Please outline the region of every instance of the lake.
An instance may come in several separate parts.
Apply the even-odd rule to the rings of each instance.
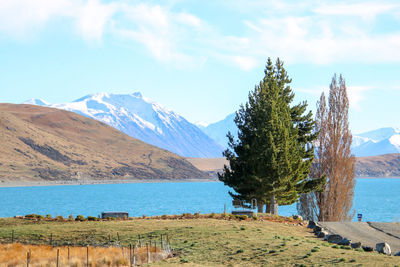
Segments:
[[[60,215],[64,216],[73,215],[96,216],[105,211],[128,211],[130,216],[147,216],[168,214],[199,213],[222,213],[226,204],[227,212],[232,211],[231,198],[228,193],[230,189],[219,182],[183,182],[181,183],[145,183],[123,184],[81,185],[46,186],[0,188],[0,217],[9,217],[34,213],[44,215],[49,214],[53,216]],[[399,205],[400,201],[400,179],[382,178],[357,179],[353,209],[363,214],[363,221],[377,221],[388,222],[399,221],[400,217]],[[289,216],[296,213],[296,204],[288,206],[279,206],[279,215]]]

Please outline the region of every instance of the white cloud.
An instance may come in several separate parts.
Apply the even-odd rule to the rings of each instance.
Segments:
[[[337,3],[324,4],[320,6],[313,9],[314,12],[322,15],[347,16],[357,16],[367,20],[375,19],[375,17],[379,15],[384,13],[391,12],[395,9],[398,9],[398,5],[382,3],[383,2],[364,2],[360,3],[341,3],[337,4]]]
[[[248,71],[252,69],[256,66],[258,65],[258,64],[257,60],[251,57],[237,55],[235,56],[229,56],[228,59],[234,64],[243,70]]]
[[[141,3],[119,0],[111,2],[99,0],[0,0],[0,31],[9,36],[28,37],[40,31],[52,22],[63,23],[67,21],[84,40],[100,42],[106,34],[144,46],[151,56],[161,62],[183,66],[188,65],[201,65],[210,57],[235,64],[242,69],[248,71],[264,63],[267,56],[283,58],[286,63],[309,63],[320,64],[343,63],[373,63],[400,62],[400,30],[392,29],[379,30],[377,21],[383,16],[387,19],[396,19],[400,13],[400,4],[396,2],[381,2],[372,0],[368,2],[341,2],[305,0],[300,3],[274,0],[240,1],[228,4],[219,3],[226,8],[218,12],[233,11],[232,16],[243,22],[243,29],[218,27],[185,10],[175,10],[173,6],[164,6],[146,2]]]
[[[117,10],[117,5],[112,3],[110,4],[102,4],[97,0],[88,0],[85,4],[81,5],[77,12],[76,16],[77,24],[78,31],[82,34],[83,38],[87,40],[93,40],[100,41],[102,38],[105,26],[110,20],[112,16]]]
[[[365,98],[365,92],[375,89],[375,87],[373,86],[368,86],[360,85],[350,86],[346,85],[349,102],[351,108],[360,111],[362,110],[361,106],[362,100],[366,99]],[[302,92],[308,94],[309,94],[315,97],[320,96],[323,91],[325,95],[325,96],[329,98],[329,86],[314,86],[316,87],[306,89],[302,88],[296,88],[295,92]]]
[[[350,107],[351,107],[359,111],[361,111],[362,110],[361,105],[360,106],[362,100],[365,98],[364,93],[367,91],[374,89],[374,87],[370,86],[347,86],[347,90],[349,101]]]
[[[67,16],[71,15],[75,1],[61,0],[57,1],[51,0],[0,0],[0,30],[10,35],[22,38],[26,35],[32,33],[32,31],[43,28],[50,19],[57,16]]]

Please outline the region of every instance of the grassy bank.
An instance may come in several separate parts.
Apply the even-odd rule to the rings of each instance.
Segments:
[[[15,240],[36,244],[48,244],[51,238],[53,243],[58,245],[75,244],[83,245],[92,242],[100,244],[119,243],[126,245],[136,242],[140,233],[144,243],[148,242],[150,235],[155,241],[162,234],[168,234],[171,245],[175,250],[176,257],[153,264],[150,266],[174,266],[181,263],[187,266],[296,266],[394,266],[400,262],[400,257],[387,256],[353,250],[331,245],[314,237],[307,228],[290,223],[274,222],[266,220],[226,220],[211,218],[172,219],[138,219],[122,221],[91,221],[79,222],[35,221],[18,219],[4,218],[0,220],[0,242],[10,242],[13,230]]]

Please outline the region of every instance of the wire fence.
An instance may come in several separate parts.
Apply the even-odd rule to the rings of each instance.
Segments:
[[[108,241],[102,242],[97,238],[92,235],[90,239],[85,238],[82,243],[86,243],[86,246],[65,245],[65,240],[58,242],[51,233],[46,239],[41,236],[43,242],[39,245],[34,245],[24,237],[22,242],[20,242],[14,230],[10,234],[9,242],[4,242],[0,247],[0,262],[5,263],[5,266],[40,266],[43,264],[50,264],[53,266],[92,266],[134,266],[162,260],[173,256],[173,252],[171,246],[168,234],[161,234],[157,236],[151,234],[147,235],[138,235],[136,241],[125,246],[121,245],[120,237],[118,233],[116,241],[110,236],[99,239]]]

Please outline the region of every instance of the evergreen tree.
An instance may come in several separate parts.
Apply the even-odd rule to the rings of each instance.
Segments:
[[[311,141],[317,137],[311,133],[314,124],[311,113],[304,114],[308,105],[304,102],[292,107],[290,105],[294,97],[289,85],[291,81],[283,67],[283,63],[278,59],[275,65],[268,59],[264,78],[249,95],[248,102],[236,112],[235,122],[238,128],[238,140],[234,140],[233,136],[228,132],[229,145],[231,149],[225,150],[224,155],[230,162],[230,166],[224,166],[224,171],[219,175],[219,179],[229,186],[233,188],[235,192],[230,192],[232,197],[250,202],[253,197],[260,203],[270,205],[270,213],[277,213],[277,204],[285,205],[294,203],[301,193],[308,192],[321,187],[322,180],[308,180],[308,175],[313,157]]]

